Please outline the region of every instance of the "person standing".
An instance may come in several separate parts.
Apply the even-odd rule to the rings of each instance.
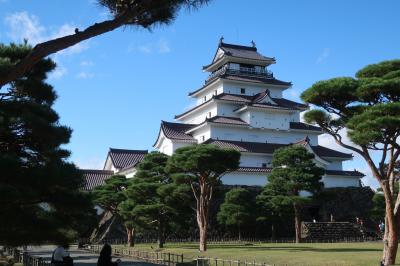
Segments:
[[[118,266],[118,264],[122,261],[119,259],[117,259],[116,262],[112,262],[112,258],[111,256],[112,250],[110,245],[106,243],[103,247],[101,251],[100,250],[100,255],[98,259],[97,266]]]

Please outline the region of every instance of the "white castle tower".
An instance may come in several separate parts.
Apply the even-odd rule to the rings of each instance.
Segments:
[[[340,152],[318,145],[318,136],[323,133],[320,128],[300,122],[300,112],[307,110],[307,105],[283,98],[283,91],[292,87],[291,83],[276,79],[268,67],[276,62],[275,58],[266,57],[258,53],[255,43],[250,46],[244,46],[224,43],[222,37],[212,61],[209,65],[203,67],[204,71],[210,72],[209,76],[202,87],[188,94],[197,100],[197,105],[183,113],[175,116],[176,123],[162,121],[158,137],[154,147],[161,152],[170,155],[178,148],[185,146],[203,143],[216,145],[222,148],[232,148],[241,152],[240,168],[236,171],[226,174],[222,177],[223,183],[229,185],[265,185],[267,181],[266,177],[271,170],[272,155],[275,149],[291,144],[302,145],[315,155],[315,162],[327,170],[323,180],[325,187],[339,187],[360,186],[360,178],[365,175],[356,171],[343,171],[342,162],[351,159],[353,155]]]

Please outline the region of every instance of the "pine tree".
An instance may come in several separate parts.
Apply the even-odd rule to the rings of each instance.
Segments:
[[[196,201],[196,215],[200,236],[199,250],[202,252],[207,250],[207,234],[209,219],[209,211],[214,189],[220,182],[222,175],[226,172],[234,170],[239,166],[240,152],[235,150],[221,149],[213,145],[199,144],[201,145],[190,146],[177,149],[167,162],[166,170],[170,173],[181,173],[175,176],[175,182],[179,183],[183,182],[190,185]]]
[[[188,185],[175,183],[169,174],[165,172],[165,167],[169,156],[158,152],[152,152],[144,157],[143,161],[138,165],[138,170],[125,193],[128,201],[137,203],[132,208],[130,213],[136,216],[141,228],[157,233],[159,249],[163,247],[168,232],[174,225],[184,222],[182,218],[187,217],[188,212],[190,212],[189,204],[190,202],[190,188]],[[125,208],[127,211],[129,208]]]
[[[310,198],[306,196],[301,195],[301,192],[307,192],[313,194],[317,193],[322,187],[321,178],[324,173],[324,169],[316,166],[313,161],[314,155],[308,152],[304,147],[293,145],[276,150],[273,155],[272,165],[273,169],[271,173],[268,177],[268,182],[258,199],[263,198],[272,210],[277,210],[291,206],[294,212],[296,237],[296,243],[301,242],[301,210],[304,204],[309,202]]]
[[[67,161],[70,153],[61,147],[69,142],[72,130],[59,124],[59,116],[52,108],[56,95],[51,85],[46,82],[47,74],[56,68],[56,64],[50,59],[42,59],[25,75],[4,86],[0,92],[0,194],[0,238],[1,244],[10,245],[37,244],[49,241],[67,241],[73,237],[77,237],[77,233],[85,228],[95,213],[88,195],[79,191],[83,184],[83,178],[79,170],[71,163]],[[26,56],[31,52],[31,48],[25,44],[21,45],[6,45],[0,44],[0,73]]]
[[[400,195],[395,189],[395,166],[400,156],[400,147],[399,143],[400,131],[400,60],[392,60],[366,66],[357,72],[355,77],[341,77],[317,82],[301,94],[301,98],[305,101],[318,107],[307,112],[304,117],[307,122],[317,124],[339,145],[358,154],[366,161],[373,175],[378,182],[385,198],[385,207],[386,211],[383,259],[385,265],[395,264],[398,246],[400,207]],[[352,144],[344,141],[343,133],[345,129]]]
[[[133,246],[134,244],[135,221],[135,217],[125,210],[130,207],[135,206],[135,202],[126,202],[127,198],[126,197],[125,192],[129,184],[129,182],[125,176],[121,175],[114,175],[105,180],[105,184],[96,187],[92,192],[93,202],[99,206],[104,210],[111,213],[113,215],[113,219],[119,220],[124,223],[127,235],[127,241],[129,246]]]
[[[256,216],[255,215],[255,199],[251,193],[247,189],[241,188],[235,188],[226,193],[224,202],[220,205],[220,210],[217,215],[217,221],[227,227],[233,227],[237,229],[239,241],[241,240],[241,230],[245,225],[254,224]]]

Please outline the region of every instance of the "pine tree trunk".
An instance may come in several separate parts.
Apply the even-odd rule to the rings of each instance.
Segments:
[[[207,250],[207,232],[206,225],[199,225],[200,236],[199,251],[202,252],[203,252]]]
[[[133,247],[135,243],[134,240],[135,237],[134,234],[135,233],[133,228],[126,228],[127,234],[127,243],[129,247]]]
[[[164,228],[163,222],[160,220],[158,228],[158,248],[163,248],[164,246],[165,241]]]
[[[238,229],[238,239],[240,243],[241,240],[241,228],[239,224]]]
[[[293,204],[294,211],[295,225],[295,229],[296,243],[300,243],[301,241],[301,210],[300,206],[296,203]]]
[[[387,184],[383,184],[385,185],[381,186],[385,197],[386,213],[385,218],[385,230],[384,241],[383,259],[384,265],[393,265],[395,264],[398,246],[398,219],[394,213],[394,207],[392,203],[392,197],[391,193]]]
[[[211,189],[212,189],[210,185],[205,184],[205,180],[204,182],[200,182],[199,186],[200,192],[198,196],[197,203],[197,221],[199,229],[200,236],[199,251],[203,252],[207,250],[207,232],[208,218],[209,204],[211,197],[210,198]]]
[[[273,223],[271,223],[271,239],[274,240],[276,239],[276,235],[275,228]]]

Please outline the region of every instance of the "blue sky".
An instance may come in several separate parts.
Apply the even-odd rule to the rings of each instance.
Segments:
[[[173,116],[183,111],[193,104],[186,94],[200,87],[208,74],[201,72],[201,66],[209,63],[215,51],[219,38],[224,35],[225,42],[248,45],[252,39],[256,42],[258,50],[265,55],[276,57],[278,63],[270,68],[279,79],[293,82],[293,88],[284,93],[287,98],[297,100],[301,92],[318,80],[339,76],[350,76],[367,64],[400,57],[399,11],[400,2],[395,0],[380,1],[342,0],[333,1],[261,0],[244,1],[216,0],[195,12],[182,11],[174,23],[150,31],[138,28],[127,27],[100,36],[53,56],[59,66],[50,79],[59,96],[55,106],[61,117],[61,122],[74,130],[69,148],[72,152],[72,160],[83,168],[101,168],[109,147],[133,149],[151,149],[158,133],[160,120],[173,121]],[[0,0],[0,42],[20,41],[25,38],[34,43],[70,33],[77,27],[81,29],[108,17],[108,11],[98,6],[94,0],[55,1],[51,0]],[[369,174],[368,168],[362,160],[356,157],[353,161],[345,164],[346,169],[356,168]],[[329,146],[333,145],[330,138],[322,137],[321,144]],[[363,183],[377,185],[368,176]]]

